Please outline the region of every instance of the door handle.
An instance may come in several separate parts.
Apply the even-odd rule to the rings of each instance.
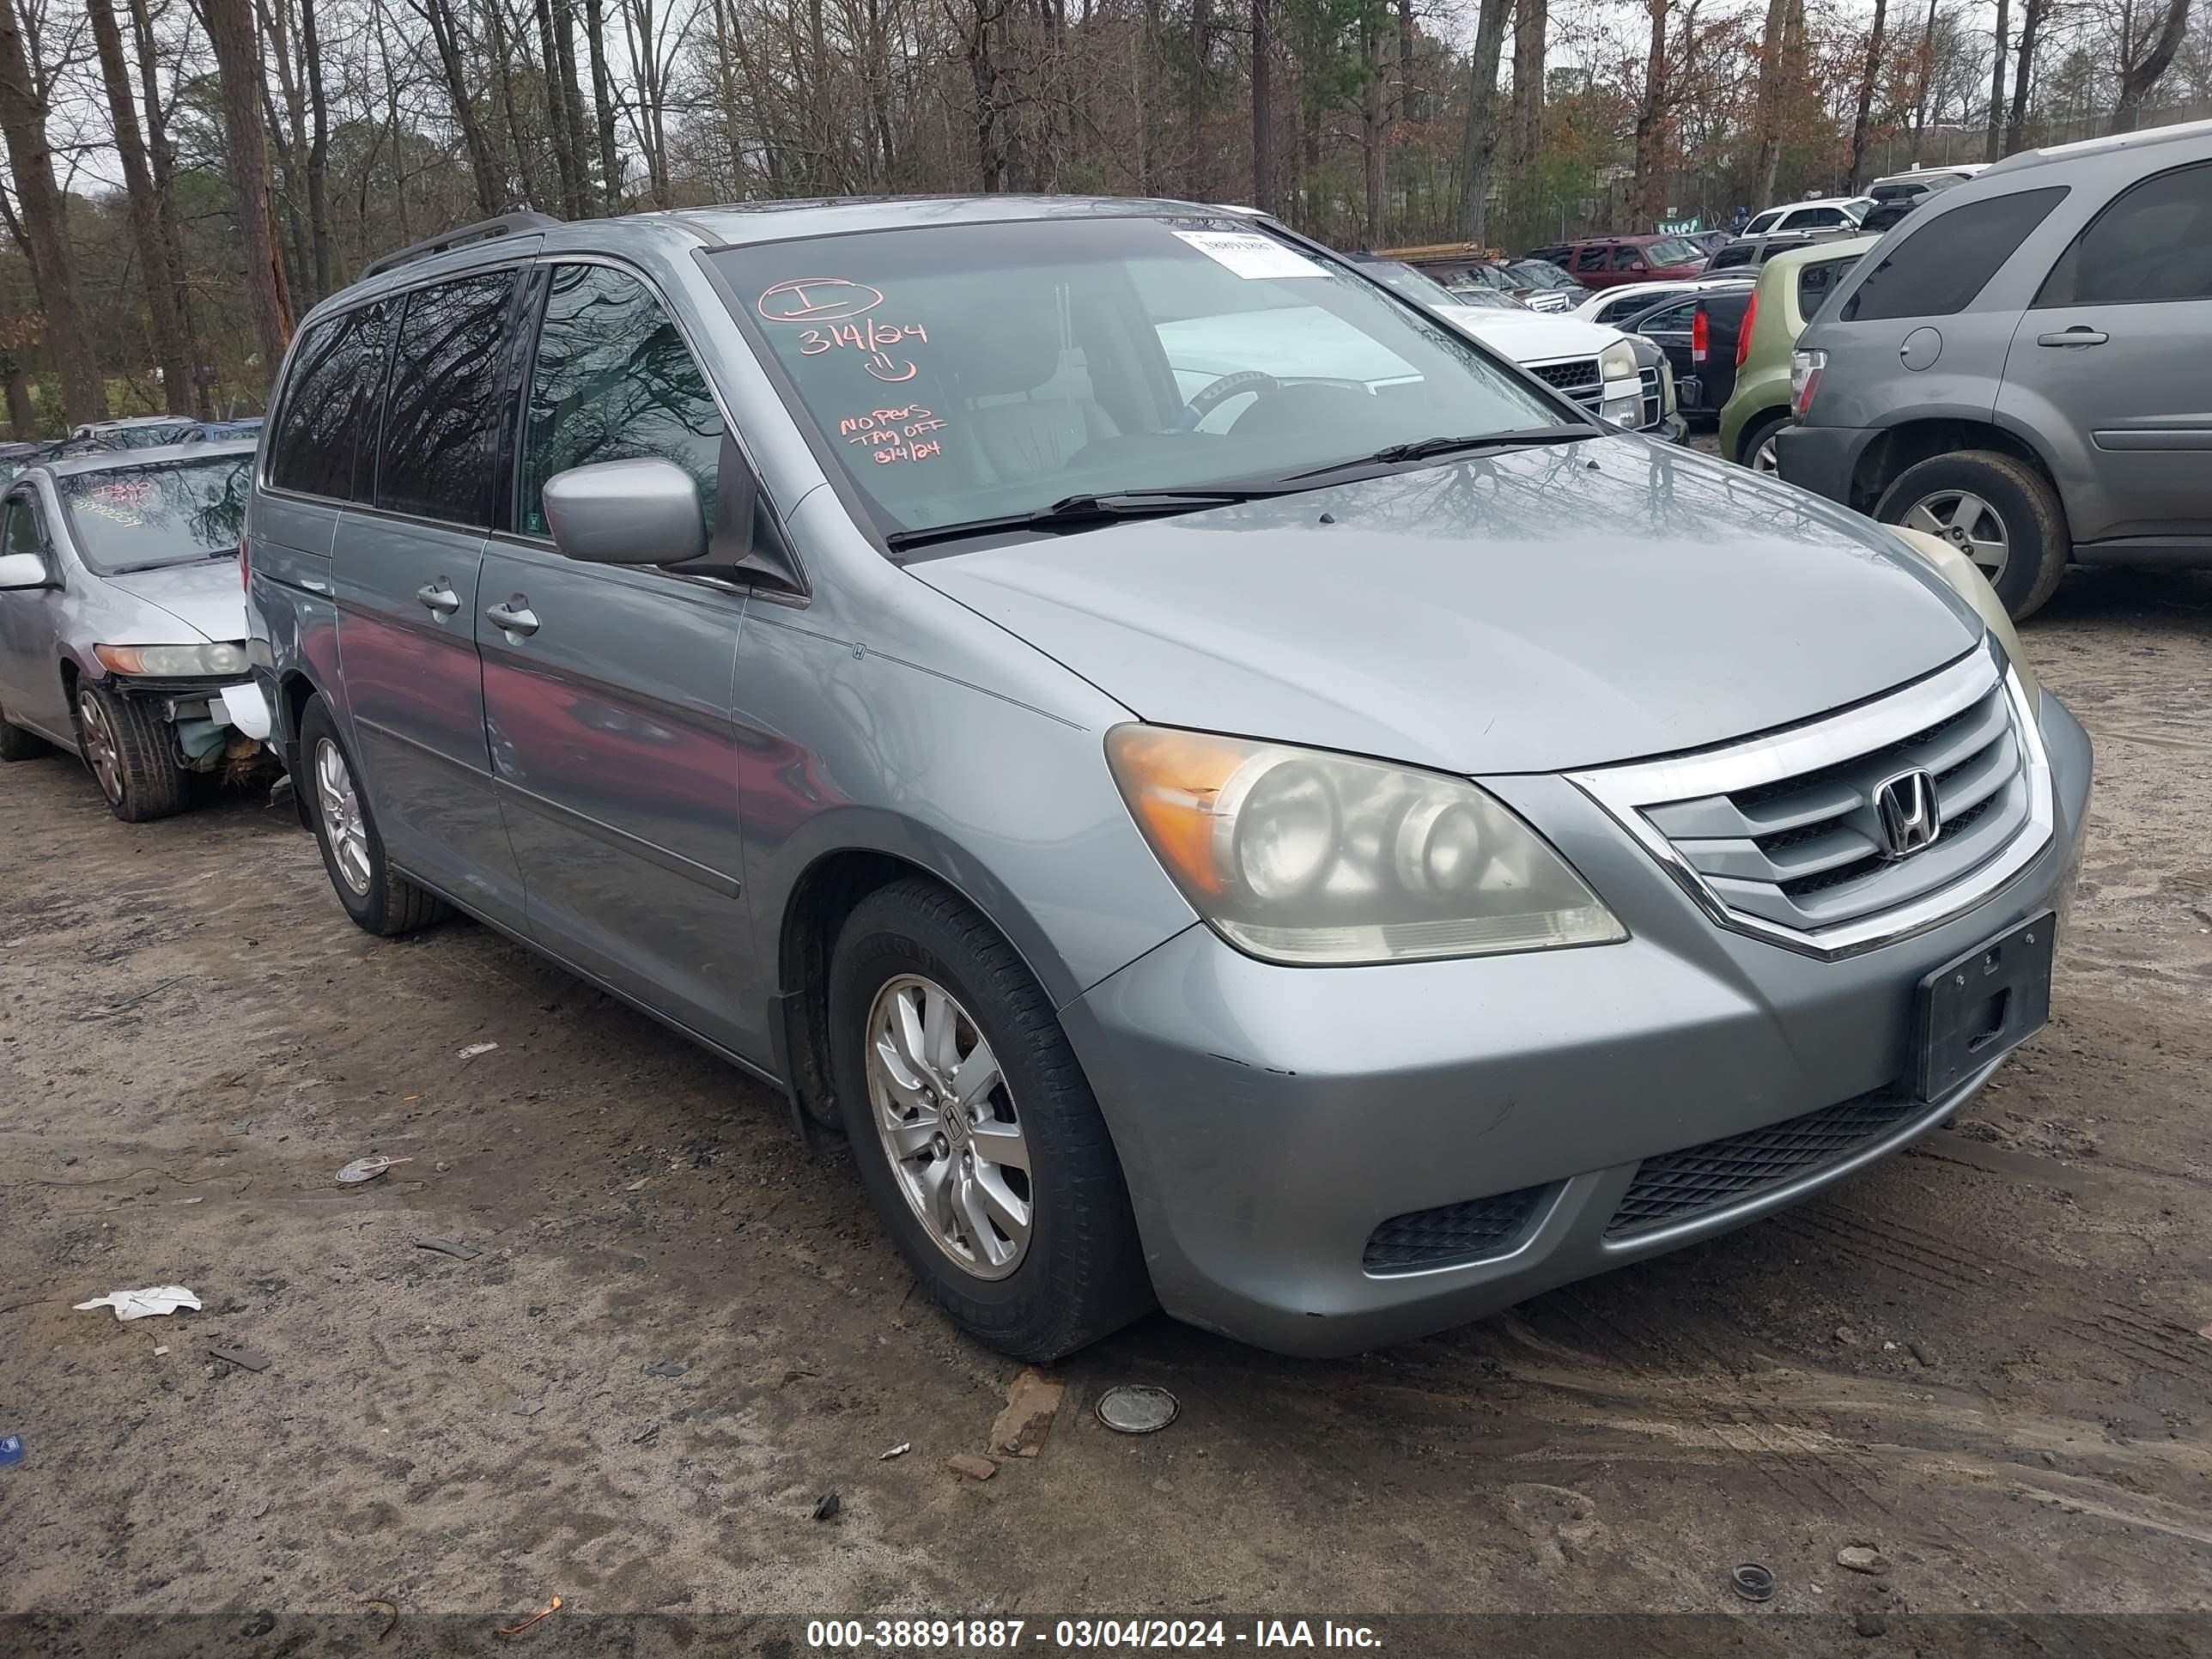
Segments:
[[[493,605],[486,609],[485,616],[507,634],[526,636],[536,633],[540,624],[521,595],[515,595],[507,602]]]
[[[2065,331],[2045,333],[2038,337],[2037,343],[2042,347],[2062,348],[2094,346],[2107,343],[2109,337],[2106,332],[2084,325],[2076,325]]]
[[[418,588],[416,596],[421,604],[441,617],[449,616],[458,611],[461,602],[458,593],[442,579]]]

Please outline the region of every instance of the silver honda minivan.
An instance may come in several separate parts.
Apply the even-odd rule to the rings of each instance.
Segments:
[[[1152,1308],[1286,1352],[1336,1354],[1433,1331],[1588,1273],[1706,1237],[1806,1196],[1943,1121],[2043,1019],[2091,781],[2086,734],[2033,676],[1990,590],[1957,551],[1702,457],[1601,426],[1567,398],[1279,224],[1188,204],[1003,197],[721,207],[574,224],[515,216],[391,256],[307,318],[288,357],[248,514],[252,657],[341,905],[370,933],[398,934],[457,909],[502,930],[786,1091],[801,1127],[843,1133],[872,1206],[911,1268],[961,1326],[1009,1354],[1059,1356]]]

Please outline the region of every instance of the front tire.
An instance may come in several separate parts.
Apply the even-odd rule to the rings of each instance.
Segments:
[[[114,817],[126,823],[145,822],[177,814],[189,803],[189,774],[177,763],[174,733],[146,703],[121,695],[96,682],[79,680],[73,700],[80,753]]]
[[[2025,620],[2049,599],[2063,576],[2072,550],[2063,507],[2048,481],[2036,469],[2010,455],[1988,451],[1969,451],[1932,458],[1905,470],[1885,489],[1874,514],[1878,519],[1948,539],[1978,565],[2014,621]]]
[[[309,699],[301,718],[298,750],[303,776],[295,783],[317,837],[332,888],[351,919],[365,931],[380,937],[395,937],[425,927],[450,914],[443,902],[392,869],[365,794],[358,788],[353,760],[338,732],[326,701],[319,694]]]
[[[994,1349],[1026,1361],[1049,1362],[1109,1334],[1154,1305],[1122,1172],[1097,1103],[1046,997],[1014,951],[981,915],[955,894],[918,877],[880,890],[860,902],[841,932],[830,962],[829,1007],[836,1095],[864,1186],[908,1268],[957,1324]]]

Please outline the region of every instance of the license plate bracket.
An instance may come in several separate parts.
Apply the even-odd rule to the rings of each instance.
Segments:
[[[2046,910],[1948,962],[1918,981],[1915,1024],[1916,1088],[1919,1098],[1931,1103],[1948,1096],[1969,1077],[2010,1051],[2047,1022],[2056,928],[2055,913]]]

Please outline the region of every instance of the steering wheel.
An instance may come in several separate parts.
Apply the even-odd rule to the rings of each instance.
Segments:
[[[1279,389],[1279,383],[1273,375],[1257,370],[1236,372],[1218,378],[1195,393],[1186,405],[1177,426],[1183,431],[1195,430],[1209,413],[1228,399],[1248,392],[1263,393]]]

